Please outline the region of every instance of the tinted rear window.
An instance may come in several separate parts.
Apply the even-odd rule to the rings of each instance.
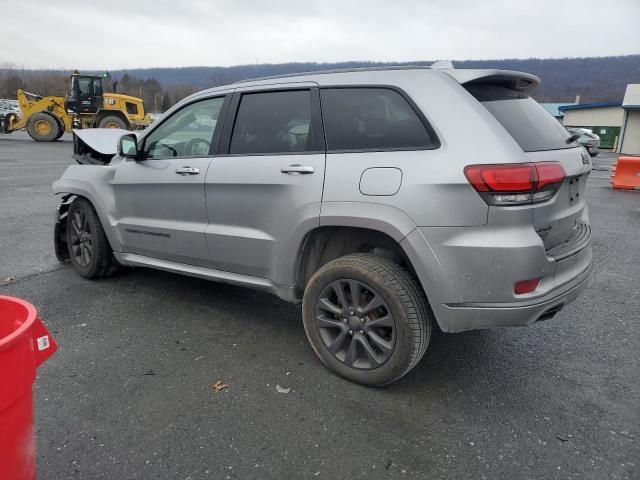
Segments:
[[[416,113],[406,100],[396,91],[385,88],[336,88],[334,89],[322,89],[322,110],[328,149],[334,151],[357,150],[373,150],[433,148],[435,142]]]
[[[510,134],[525,152],[573,148],[575,143],[567,144],[566,140],[570,136],[562,125],[538,103],[527,95],[498,85],[478,84],[465,86],[470,93],[483,104]]]

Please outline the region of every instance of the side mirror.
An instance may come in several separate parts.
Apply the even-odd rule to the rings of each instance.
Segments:
[[[137,147],[137,138],[135,134],[125,134],[119,138],[118,143],[118,152],[119,156],[126,158],[132,158],[137,159],[139,155]]]

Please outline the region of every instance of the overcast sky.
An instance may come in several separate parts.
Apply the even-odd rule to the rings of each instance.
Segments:
[[[107,69],[142,67],[207,66],[302,61],[331,62],[352,60],[397,61],[441,59],[480,59],[619,55],[640,53],[640,0],[385,0],[352,1],[348,0],[101,0],[0,0],[0,65],[7,63],[26,68]]]

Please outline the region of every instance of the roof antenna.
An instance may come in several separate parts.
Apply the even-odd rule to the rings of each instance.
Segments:
[[[439,60],[430,65],[430,68],[436,70],[440,70],[455,69],[451,60]]]

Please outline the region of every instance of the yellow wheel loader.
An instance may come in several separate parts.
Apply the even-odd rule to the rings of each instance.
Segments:
[[[0,118],[0,133],[10,133],[17,130],[25,129],[34,140],[47,142],[59,139],[65,133],[74,129],[93,128],[117,128],[132,130],[147,127],[151,122],[151,117],[145,113],[142,99],[122,94],[103,92],[102,77],[85,75],[75,72],[71,76],[71,88],[68,97],[54,96],[41,96],[18,90],[17,97],[22,116],[12,112]]]

